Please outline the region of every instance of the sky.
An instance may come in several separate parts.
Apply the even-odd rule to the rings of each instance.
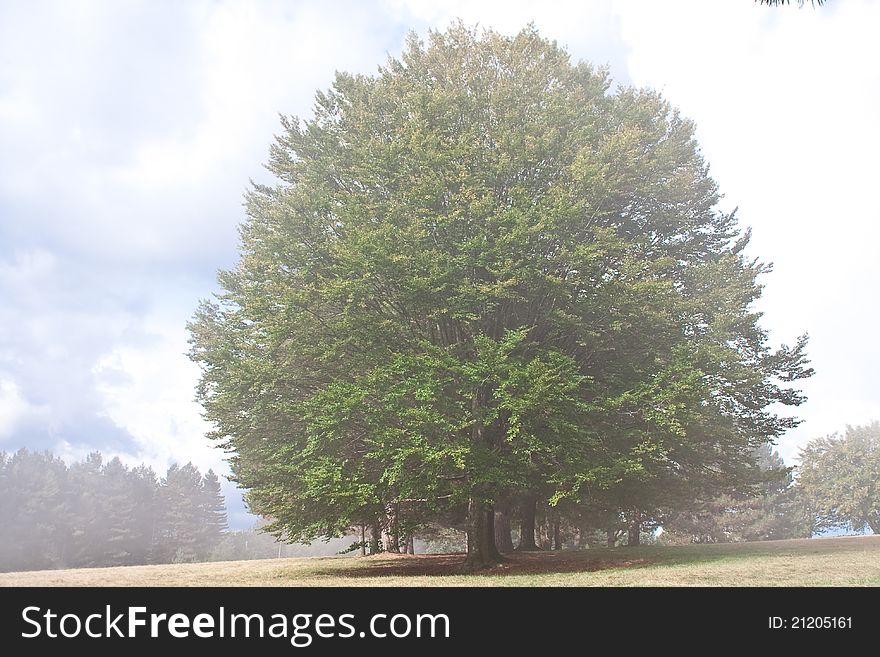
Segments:
[[[410,29],[423,36],[456,20],[513,35],[532,21],[542,35],[565,45],[573,58],[608,66],[616,84],[655,88],[696,123],[700,147],[723,194],[722,210],[737,208],[741,223],[754,231],[748,254],[774,264],[758,306],[772,344],[791,344],[805,331],[811,335],[808,351],[817,374],[802,386],[810,400],[795,412],[805,421],[778,441],[785,462],[796,465],[799,449],[812,439],[880,418],[880,361],[877,246],[880,241],[880,211],[870,196],[880,145],[880,40],[880,1],[830,0],[824,7],[764,7],[750,1],[641,0],[566,2],[376,0],[356,2],[177,0],[51,2],[0,0],[0,450],[48,449],[72,461],[96,450],[134,465],[145,461],[161,474],[175,461],[228,474],[224,456],[204,435],[209,429],[193,396],[199,369],[189,361],[186,325],[199,301],[218,291],[216,270],[235,266],[244,192],[251,181],[272,183],[264,166],[281,114],[309,117],[315,92],[330,85],[335,70],[369,74],[401,51]],[[252,525],[232,483],[225,484],[232,528]]]

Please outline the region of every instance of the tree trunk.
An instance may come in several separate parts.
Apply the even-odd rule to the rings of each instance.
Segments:
[[[361,522],[360,530],[361,528],[361,556],[366,556],[366,545],[365,528],[365,524]]]
[[[386,530],[383,536],[385,551],[392,553],[400,553],[400,542],[398,517],[399,513],[399,503],[391,503],[386,508]]]
[[[478,489],[472,491],[468,506],[467,531],[468,554],[465,563],[465,567],[473,570],[487,567],[501,561],[502,557],[496,548],[495,537],[494,507],[486,500],[493,499],[495,495],[489,495],[487,489]],[[471,428],[471,444],[482,449],[493,449],[498,437],[497,432],[498,427],[484,425],[481,421],[476,421]],[[475,418],[481,417],[491,395],[491,389],[485,382],[476,388],[472,402],[472,410]]]
[[[641,514],[637,509],[632,515],[628,527],[628,539],[627,546],[640,546],[641,522]]]
[[[535,522],[537,498],[534,494],[529,494],[524,497],[521,506],[521,533],[519,546],[517,548],[518,551],[537,551],[540,549],[535,542]]]
[[[489,552],[493,563],[501,563],[504,559],[497,547],[495,539],[496,534],[494,505],[488,504],[485,508]]]
[[[876,516],[869,516],[867,519],[867,523],[870,528],[875,535],[880,535],[880,513]]]
[[[614,529],[606,529],[606,537],[607,547],[611,548],[615,547],[617,540],[617,531]]]
[[[471,498],[468,508],[467,537],[468,551],[465,566],[469,569],[478,569],[485,568],[500,562],[502,558],[495,545],[494,510],[491,505]]]
[[[553,545],[553,550],[558,551],[562,549],[561,540],[561,533],[560,520],[557,514],[554,511],[554,516],[552,521]]]
[[[406,545],[406,553],[413,555],[415,554],[414,547],[414,537],[411,533],[407,538]]]
[[[505,499],[495,504],[495,515],[494,519],[495,525],[495,541],[498,551],[502,553],[510,553],[514,551],[514,546],[512,542],[510,520],[510,515],[511,503],[509,499]]]
[[[514,551],[514,546],[512,541],[510,521],[508,514],[505,512],[496,510],[494,519],[495,523],[495,541],[498,551],[502,553],[510,553]]]
[[[370,554],[379,554],[380,548],[379,549],[381,530],[378,521],[375,521],[371,527],[370,550]]]

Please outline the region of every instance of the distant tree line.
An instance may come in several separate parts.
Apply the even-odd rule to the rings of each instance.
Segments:
[[[71,465],[48,452],[34,452],[24,449],[12,454],[0,454],[0,570],[21,570],[129,565],[207,560],[219,543],[226,528],[226,510],[218,476],[210,469],[204,475],[191,463],[181,466],[173,464],[162,479],[145,464],[130,469],[116,457],[105,464],[99,452],[92,453],[82,461]]]

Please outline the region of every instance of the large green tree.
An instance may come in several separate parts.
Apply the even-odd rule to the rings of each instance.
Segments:
[[[875,421],[863,426],[847,426],[844,436],[833,435],[811,441],[802,451],[797,486],[806,505],[814,512],[816,520],[815,530],[847,527],[860,532],[867,526],[876,534],[880,534],[880,422]]]
[[[280,182],[249,192],[238,267],[220,274],[223,293],[200,307],[191,325],[192,357],[203,367],[198,395],[254,511],[273,518],[270,529],[291,540],[307,540],[364,524],[384,532],[386,547],[395,547],[406,524],[433,515],[466,518],[469,563],[479,567],[496,560],[493,502],[503,499],[579,500],[639,488],[664,492],[687,483],[705,488],[737,471],[753,447],[796,423],[768,412],[769,404],[803,401],[788,383],[807,374],[803,339],[792,349],[771,350],[750,306],[761,290],[755,279],[767,268],[741,255],[748,236],[739,234],[734,217],[717,211],[718,192],[694,141],[694,126],[652,91],[613,87],[605,71],[571,61],[566,51],[528,27],[513,38],[456,25],[423,43],[411,35],[400,59],[392,59],[372,77],[338,73],[331,89],[317,94],[313,118],[284,118],[268,164]],[[634,493],[632,508],[658,504]]]

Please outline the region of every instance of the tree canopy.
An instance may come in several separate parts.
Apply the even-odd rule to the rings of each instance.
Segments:
[[[370,76],[338,73],[330,90],[317,93],[312,118],[284,117],[267,165],[279,182],[248,191],[238,266],[219,275],[222,293],[201,305],[190,325],[193,358],[203,368],[198,396],[253,511],[272,518],[271,530],[292,541],[343,533],[354,524],[367,526],[392,549],[426,518],[461,524],[468,531],[468,562],[479,566],[496,560],[493,505],[502,498],[536,496],[550,504],[595,505],[644,515],[719,491],[752,465],[752,451],[798,423],[771,410],[771,404],[798,405],[804,400],[792,383],[808,375],[804,336],[791,348],[772,349],[752,307],[769,266],[743,256],[749,233],[740,231],[736,217],[717,210],[719,193],[695,142],[694,125],[653,90],[613,87],[607,71],[571,60],[567,52],[529,27],[513,37],[457,25],[421,40],[411,34],[403,53]]]
[[[847,427],[843,437],[836,434],[813,440],[802,450],[798,481],[802,496],[816,516],[816,530],[848,527],[856,531],[863,531],[867,526],[876,534],[880,534],[880,422],[875,421],[867,425]]]

